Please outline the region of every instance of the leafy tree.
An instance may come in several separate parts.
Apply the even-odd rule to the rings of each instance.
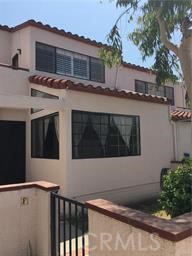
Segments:
[[[170,170],[168,174],[164,176],[162,192],[161,193],[159,201],[162,208],[164,210],[172,217],[175,217],[190,211],[192,210],[192,160],[188,159],[190,160],[187,160],[175,170]]]
[[[133,21],[134,17],[138,17],[136,26],[133,32],[128,33],[128,38],[138,47],[141,52],[144,61],[148,57],[155,56],[155,62],[152,68],[153,68],[156,73],[156,81],[158,85],[163,85],[167,80],[176,81],[175,70],[182,75],[187,91],[187,97],[190,105],[192,108],[192,0],[116,0],[116,7],[121,7],[126,9],[119,17],[108,35],[108,42],[111,47],[107,49],[102,49],[100,54],[106,64],[110,67],[120,64],[122,51],[122,43],[120,31],[118,25],[121,18],[126,15],[129,23]],[[173,36],[176,35],[180,38],[180,42],[177,46],[173,41]]]

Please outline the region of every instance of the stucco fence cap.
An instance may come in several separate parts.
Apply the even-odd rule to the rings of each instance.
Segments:
[[[16,190],[26,189],[33,188],[37,188],[48,192],[55,191],[59,190],[59,185],[52,183],[44,181],[35,181],[37,182],[33,182],[19,183],[15,184],[1,185],[0,188],[0,192]]]
[[[161,237],[170,241],[177,242],[187,238],[192,235],[192,213],[188,213],[172,219],[168,220],[151,215],[143,212],[126,207],[117,205],[109,201],[101,199],[97,199],[95,200],[87,201],[85,206],[89,209],[109,217],[140,229],[150,233],[156,233]]]

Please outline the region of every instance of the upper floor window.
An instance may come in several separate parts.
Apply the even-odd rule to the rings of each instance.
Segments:
[[[99,59],[91,57],[77,53],[47,45],[36,42],[36,69],[42,71],[55,73],[63,75],[75,77],[88,80],[104,83],[105,79],[105,68],[103,62]]]
[[[99,158],[108,157],[132,156],[136,155],[140,155],[140,131],[139,116],[129,116],[112,114],[77,111],[72,111],[72,155],[73,159]]]
[[[173,104],[174,106],[174,88],[167,86],[162,86],[158,87],[154,84],[142,81],[136,80],[135,83],[135,90],[136,92],[140,92],[142,93],[154,95],[158,96],[167,97],[168,100],[170,100],[172,106]]]

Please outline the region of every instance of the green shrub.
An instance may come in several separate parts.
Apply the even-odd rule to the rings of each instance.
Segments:
[[[164,176],[163,181],[163,186],[159,201],[160,204],[163,210],[165,210],[172,218],[191,211],[192,207],[192,159],[187,159],[187,160],[183,162],[183,164],[179,166],[176,170],[170,170],[166,176]]]

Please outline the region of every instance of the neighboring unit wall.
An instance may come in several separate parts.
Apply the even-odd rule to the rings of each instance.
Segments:
[[[184,153],[187,153],[191,155],[192,157],[192,125],[190,121],[186,122],[178,121],[174,124],[176,125],[176,129],[177,147],[177,155],[178,159],[176,160],[181,161],[184,157]]]

